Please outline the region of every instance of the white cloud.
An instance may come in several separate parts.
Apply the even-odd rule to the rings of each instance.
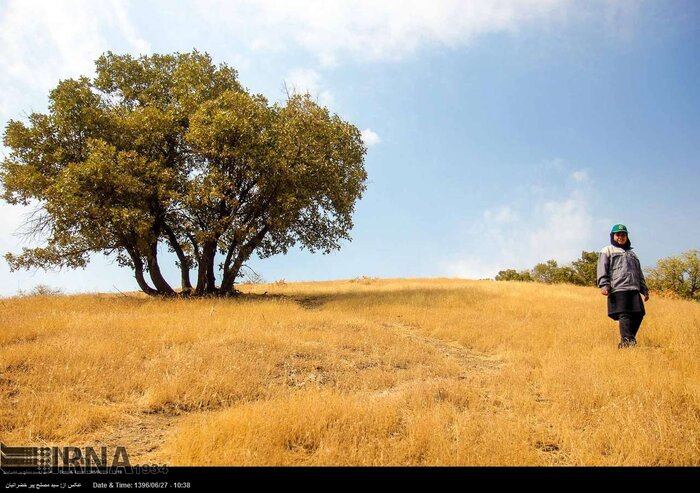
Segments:
[[[505,223],[509,223],[517,220],[518,216],[517,212],[513,210],[510,206],[501,206],[494,210],[485,210],[483,217],[485,222]]]
[[[111,19],[116,26],[118,32],[124,39],[124,41],[133,49],[129,50],[139,54],[146,54],[150,52],[151,47],[149,42],[144,38],[140,36],[134,24],[131,22],[127,5],[123,0],[112,0],[112,6]],[[109,16],[104,20],[109,23]]]
[[[564,265],[579,257],[582,251],[597,248],[594,233],[604,227],[604,222],[595,217],[592,212],[593,192],[587,184],[588,174],[585,181],[575,181],[575,187],[565,188],[568,173],[561,162],[562,170],[558,173],[552,172],[548,177],[548,183],[539,183],[538,187],[524,186],[527,195],[513,202],[485,210],[466,230],[463,254],[443,263],[442,269],[447,275],[470,278],[494,277],[498,271],[509,268],[522,269],[531,268],[537,263],[552,259]]]
[[[308,93],[312,95],[318,94],[320,83],[320,76],[316,70],[305,68],[291,70],[285,78],[285,82],[289,91],[296,93]]]
[[[501,270],[506,268],[494,262],[489,262],[487,259],[468,256],[445,265],[445,269],[448,275],[454,277],[470,279],[492,279]]]
[[[60,79],[93,74],[94,60],[102,53],[110,49],[123,49],[135,53],[147,52],[149,44],[139,36],[129,19],[126,4],[119,0],[107,0],[99,2],[88,0],[53,1],[31,0],[5,0],[0,11],[0,65],[3,69],[0,73],[0,115],[3,119],[13,117],[20,111],[40,110],[40,108],[28,108],[24,105],[38,93],[44,96]]]
[[[529,231],[524,231],[525,245],[527,249],[524,253],[534,261],[553,259],[559,262],[568,262],[578,257],[591,236],[593,232],[593,219],[590,212],[589,199],[582,190],[574,190],[566,197],[560,200],[547,201],[536,206],[532,218],[537,226]]]
[[[369,128],[362,130],[361,135],[364,143],[367,148],[371,147],[376,145],[381,142],[380,136],[375,132]]]
[[[334,65],[341,54],[348,54],[362,60],[384,60],[401,58],[426,45],[439,45],[453,47],[466,44],[480,35],[501,32],[514,32],[533,21],[553,18],[562,19],[570,2],[559,0],[435,0],[428,2],[420,0],[281,0],[200,0],[193,7],[219,29],[224,23],[229,31],[246,34],[251,49],[281,52],[295,45],[311,52],[325,65]]]
[[[332,92],[322,88],[320,74],[315,70],[307,68],[298,68],[289,72],[285,78],[285,83],[289,91],[293,93],[308,93],[313,97],[317,99],[320,104],[328,107],[333,106],[335,99]]]
[[[584,170],[578,170],[573,172],[571,176],[572,176],[573,180],[577,182],[578,183],[582,183],[588,181],[589,177],[588,171]]]

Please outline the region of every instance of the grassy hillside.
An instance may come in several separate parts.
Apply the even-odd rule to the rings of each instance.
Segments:
[[[617,350],[617,325],[605,316],[605,299],[593,288],[485,281],[361,279],[350,281],[243,286],[248,295],[234,300],[156,300],[139,296],[93,295],[0,299],[0,442],[19,445],[104,445],[127,447],[132,463],[247,465],[458,465],[700,465],[700,303],[651,298],[636,349]]]

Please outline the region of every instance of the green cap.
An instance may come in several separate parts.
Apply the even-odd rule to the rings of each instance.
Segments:
[[[628,231],[626,226],[622,224],[617,224],[612,227],[611,234],[618,233],[624,233],[628,234]]]

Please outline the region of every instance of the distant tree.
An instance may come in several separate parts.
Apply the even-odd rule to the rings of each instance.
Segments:
[[[595,252],[582,251],[580,259],[578,259],[572,262],[572,266],[575,273],[575,284],[591,286],[597,286],[597,265],[599,254]]]
[[[555,276],[555,283],[580,284],[579,279],[577,274],[573,268],[569,266],[562,266],[556,271]]]
[[[564,282],[561,280],[565,277],[560,268],[555,260],[549,260],[543,263],[536,264],[531,271],[531,275],[534,281],[538,282],[551,284],[553,283]]]
[[[53,288],[47,285],[43,284],[38,284],[28,292],[21,290],[17,291],[19,296],[60,296],[65,294],[61,288]]]
[[[533,269],[529,270],[517,271],[513,269],[502,270],[496,275],[495,280],[500,281],[508,280],[525,281],[532,281],[551,284],[556,283],[567,283],[579,285],[595,285],[598,254],[595,252],[589,252],[583,251],[580,259],[574,261],[571,266],[559,266],[555,260],[547,260],[546,262],[537,264]]]
[[[499,271],[497,275],[495,276],[495,280],[500,281],[518,281],[529,282],[533,281],[529,271],[525,270],[519,272],[513,269],[508,269],[503,271]]]
[[[532,280],[536,282],[551,284],[558,283],[576,283],[576,273],[571,267],[565,266],[560,267],[555,260],[549,260],[545,262],[537,264],[533,268],[529,273]]]
[[[149,295],[175,295],[175,291],[160,273],[159,245],[164,244],[176,255],[183,293],[230,295],[243,265],[255,251],[261,258],[288,251],[293,245],[326,252],[339,248],[341,239],[349,239],[354,205],[365,189],[364,148],[359,129],[303,95],[290,95],[284,105],[270,105],[264,97],[248,93],[237,80],[237,72],[226,65],[214,66],[208,54],[193,53],[136,57],[106,53],[96,61],[96,77],[63,80],[50,92],[48,113],[31,113],[27,122],[9,121],[4,134],[4,144],[10,151],[0,167],[4,199],[11,204],[38,204],[38,209],[25,226],[27,234],[45,238],[45,246],[5,255],[11,269],[85,267],[92,253],[114,254],[119,264],[132,268],[139,287]],[[190,282],[190,270],[196,269],[196,285]],[[216,281],[217,265],[222,277],[219,286]]]
[[[647,269],[646,279],[648,284],[651,289],[662,291],[670,291],[682,297],[691,299],[700,300],[700,250],[690,250],[677,256],[660,259],[657,263],[655,267]]]

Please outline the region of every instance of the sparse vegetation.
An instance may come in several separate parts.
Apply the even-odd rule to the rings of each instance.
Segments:
[[[264,277],[259,273],[254,270],[250,267],[246,265],[242,266],[240,274],[243,279],[242,283],[247,285],[254,284],[261,284],[265,282]]]
[[[89,295],[1,300],[0,326],[0,442],[27,445],[124,445],[134,463],[167,463],[173,465],[322,465],[700,465],[700,331],[700,305],[682,300],[652,299],[636,350],[616,350],[616,324],[605,317],[604,300],[595,288],[510,282],[406,279],[363,282],[278,283],[242,286],[249,295],[231,299],[158,299],[141,295]]]
[[[39,284],[30,290],[25,292],[24,290],[18,290],[18,296],[60,296],[65,294],[61,288],[54,288],[43,284]]]
[[[370,284],[378,280],[377,279],[377,278],[366,276],[360,276],[350,280],[351,283],[355,283]]]

